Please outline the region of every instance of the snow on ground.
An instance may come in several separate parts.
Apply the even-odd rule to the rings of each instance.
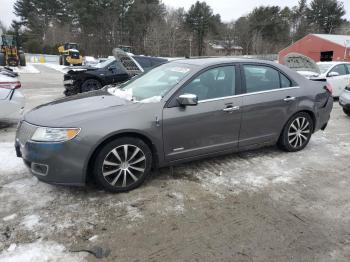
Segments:
[[[42,63],[44,64],[40,64],[47,67],[53,69],[62,73],[66,73],[67,71],[67,66],[57,64],[51,63]]]
[[[39,225],[40,221],[40,216],[36,215],[29,215],[25,216],[21,224],[22,225],[24,225],[28,230],[32,230],[37,226]]]
[[[14,143],[0,143],[0,182],[6,177],[12,176],[26,171],[26,168],[21,158],[17,158],[14,146]]]
[[[27,63],[27,65],[23,67],[16,67],[12,68],[14,71],[20,74],[37,74],[41,72],[37,69],[37,68],[32,65],[34,64]]]
[[[34,243],[19,245],[18,247],[13,245],[7,250],[0,253],[0,262],[38,262],[36,261],[45,262],[58,262],[65,261],[76,262],[85,261],[86,253],[74,253],[67,251],[65,247],[55,242],[47,241],[49,242],[40,241],[34,242]]]

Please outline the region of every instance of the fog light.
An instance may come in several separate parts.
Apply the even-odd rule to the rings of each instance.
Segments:
[[[42,176],[46,176],[48,172],[48,165],[40,164],[36,163],[32,163],[31,166],[31,170],[34,174]]]

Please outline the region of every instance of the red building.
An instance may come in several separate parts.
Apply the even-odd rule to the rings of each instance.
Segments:
[[[283,64],[284,58],[286,55],[293,52],[300,53],[311,58],[316,62],[323,61],[350,61],[350,35],[340,35],[318,34],[310,34],[284,49],[279,52],[279,62]]]

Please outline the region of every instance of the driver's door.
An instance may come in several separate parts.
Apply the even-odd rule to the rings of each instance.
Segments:
[[[171,103],[171,107],[164,108],[163,115],[163,135],[165,158],[168,161],[173,161],[224,151],[234,151],[238,146],[238,142],[241,119],[241,115],[240,108],[242,104],[242,97],[234,97],[239,87],[239,81],[236,76],[236,70],[235,66],[223,66],[208,70],[200,74],[188,84],[181,88],[173,99],[175,99],[182,94],[194,94],[198,96],[199,100],[198,104],[194,106],[183,106]]]

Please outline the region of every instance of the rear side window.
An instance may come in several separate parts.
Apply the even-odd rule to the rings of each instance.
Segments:
[[[292,81],[275,69],[267,66],[253,65],[244,65],[243,67],[245,79],[246,87],[246,92],[249,93],[265,91],[283,88],[292,87],[293,85]]]
[[[335,72],[339,74],[340,75],[345,75],[347,74],[346,69],[344,64],[340,65],[338,65],[333,68],[330,72],[330,73]]]
[[[292,87],[293,86],[291,81],[284,75],[280,73],[280,77],[281,87],[282,88]]]

